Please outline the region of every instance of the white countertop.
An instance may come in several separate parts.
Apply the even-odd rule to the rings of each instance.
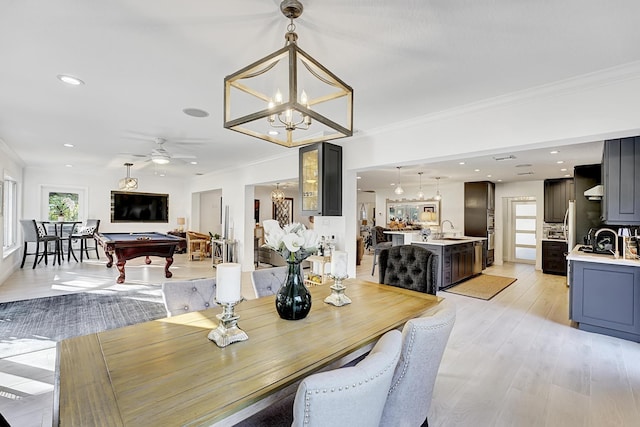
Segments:
[[[576,245],[567,257],[567,260],[572,261],[576,261],[600,263],[618,265],[624,265],[631,266],[640,267],[640,260],[634,260],[624,259],[621,257],[617,259],[613,255],[589,253],[584,252],[577,250],[584,245]]]
[[[551,238],[542,238],[539,240],[544,241],[548,241],[561,242],[565,243],[567,242],[563,239]]]
[[[431,239],[427,241],[413,241],[412,244],[424,244],[444,246],[449,245],[453,245],[473,242],[487,240],[487,238],[477,237],[462,236],[460,237],[449,238],[441,239]]]

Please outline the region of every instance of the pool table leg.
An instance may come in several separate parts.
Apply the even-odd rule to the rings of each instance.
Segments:
[[[125,268],[126,260],[122,260],[118,259],[118,261],[116,264],[117,268],[119,272],[119,276],[116,281],[116,283],[121,284],[125,282]]]
[[[105,251],[105,253],[108,259],[108,261],[106,265],[107,268],[111,268],[113,264],[113,254],[114,253]]]
[[[150,265],[152,261],[151,260],[148,255],[147,257],[146,255],[145,264],[149,265],[149,263]]]
[[[169,271],[169,267],[173,264],[173,257],[168,257],[166,258],[165,271],[165,277],[167,278],[171,278],[172,276],[172,272]]]

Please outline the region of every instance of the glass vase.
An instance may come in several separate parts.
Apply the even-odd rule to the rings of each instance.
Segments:
[[[287,320],[299,320],[305,318],[311,309],[311,295],[306,287],[305,287],[301,271],[300,262],[296,261],[287,261],[288,266],[287,275],[283,284],[278,291],[276,295],[276,309],[280,317]]]

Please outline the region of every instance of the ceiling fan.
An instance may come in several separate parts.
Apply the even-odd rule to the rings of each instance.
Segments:
[[[145,158],[146,160],[159,165],[165,165],[175,160],[181,161],[189,159],[194,159],[198,158],[194,155],[183,153],[177,153],[168,151],[165,147],[169,142],[166,138],[155,137],[153,141],[155,145],[149,154],[134,154],[126,153],[136,157]]]

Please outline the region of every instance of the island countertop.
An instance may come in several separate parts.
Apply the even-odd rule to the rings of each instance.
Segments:
[[[567,257],[567,261],[578,261],[600,263],[614,265],[622,265],[640,267],[640,260],[623,259],[622,256],[616,259],[614,255],[591,253],[578,250],[585,245],[576,245]]]
[[[454,237],[439,239],[430,239],[426,241],[413,241],[412,244],[423,244],[444,246],[461,244],[487,240],[487,238],[481,237],[459,236],[461,237]]]

